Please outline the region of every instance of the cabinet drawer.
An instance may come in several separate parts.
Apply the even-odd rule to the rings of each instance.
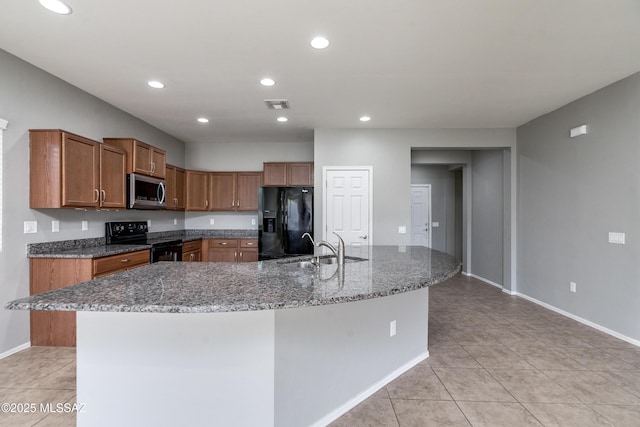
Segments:
[[[185,242],[183,242],[183,254],[190,251],[200,250],[201,248],[201,240]]]
[[[102,275],[106,273],[116,273],[114,272],[125,270],[132,267],[141,265],[148,264],[150,260],[150,250],[143,250],[122,254],[100,258],[94,260],[94,276]]]
[[[240,247],[243,248],[257,248],[258,246],[258,240],[256,239],[241,239],[240,242]]]
[[[234,239],[211,239],[209,243],[209,248],[237,248],[238,244],[238,240]]]

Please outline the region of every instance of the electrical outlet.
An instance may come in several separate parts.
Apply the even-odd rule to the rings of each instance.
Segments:
[[[257,219],[253,218],[251,220],[251,225],[254,226],[256,225],[256,220]]]
[[[616,244],[620,244],[624,245],[625,243],[625,233],[615,232],[609,232],[608,237],[608,242],[611,243]]]
[[[209,220],[210,225],[215,225],[215,220],[214,218],[210,218],[210,222]]]
[[[24,221],[24,233],[27,234],[33,233],[37,233],[37,221]]]
[[[177,218],[174,218],[173,223],[175,225],[179,224],[178,223],[178,222]]]
[[[151,220],[147,220],[147,226],[149,230],[151,227]]]
[[[59,221],[55,220],[53,220],[52,223],[52,232],[59,232],[60,230],[59,225]]]
[[[390,322],[390,337],[392,337],[396,335],[396,320],[394,320]]]
[[[81,223],[81,230],[83,231],[87,231],[89,227],[88,222],[89,221],[83,220]]]
[[[570,282],[570,291],[574,293],[576,292],[576,288],[577,286],[575,282]]]
[[[406,226],[399,226],[398,229],[398,233],[401,234],[406,234]]]

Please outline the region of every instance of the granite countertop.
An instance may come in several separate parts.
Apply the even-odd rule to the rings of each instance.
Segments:
[[[28,258],[97,258],[148,249],[152,245],[105,245],[105,237],[96,238],[38,243],[28,245]],[[201,239],[224,238],[231,239],[258,238],[258,230],[183,230],[179,231],[159,232],[149,233],[148,241],[174,240],[191,241]]]
[[[193,313],[249,311],[323,305],[381,297],[411,291],[444,281],[458,272],[460,264],[456,258],[442,252],[421,247],[376,246],[347,249],[347,256],[363,258],[367,260],[346,263],[342,269],[335,265],[323,265],[319,267],[302,267],[293,259],[262,261],[250,263],[199,263],[161,262],[11,302],[6,305],[6,309],[75,311]]]

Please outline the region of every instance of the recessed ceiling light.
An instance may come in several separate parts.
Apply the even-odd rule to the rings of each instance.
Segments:
[[[150,87],[154,88],[159,89],[165,88],[165,86],[162,82],[156,81],[148,81],[147,83]]]
[[[310,43],[313,48],[318,49],[324,49],[329,46],[329,41],[325,37],[319,36],[314,38],[313,38]]]
[[[197,120],[198,122],[203,123],[208,123],[209,121],[210,120],[204,117],[199,117]]]
[[[72,13],[72,9],[66,4],[59,0],[39,0],[40,4],[47,9],[55,13],[64,15],[68,15]]]
[[[281,116],[277,118],[277,121],[280,122],[287,122],[288,120],[288,118],[283,116]]]
[[[371,117],[367,116],[361,116],[359,120],[363,122],[367,122],[371,120]]]
[[[276,82],[273,79],[269,78],[264,78],[260,80],[260,83],[264,86],[271,86],[275,85]]]

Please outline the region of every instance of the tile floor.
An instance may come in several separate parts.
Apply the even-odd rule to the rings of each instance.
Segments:
[[[430,288],[429,358],[402,375],[332,424],[331,427],[378,426],[563,426],[627,426],[640,427],[640,348],[567,318],[521,298],[507,295],[499,289],[477,280],[459,275],[447,282]]]
[[[471,278],[457,276],[447,282],[430,288],[429,358],[401,376],[335,422],[331,426],[521,426],[640,426],[640,348],[619,340],[522,299],[505,294],[498,289]],[[75,403],[75,350],[64,348],[33,347],[0,360],[0,403]],[[0,426],[75,426],[75,414],[38,412],[28,414],[0,413]]]

